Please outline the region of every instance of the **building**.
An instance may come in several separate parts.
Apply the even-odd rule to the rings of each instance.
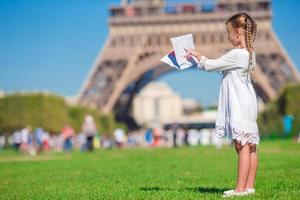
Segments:
[[[158,124],[162,124],[168,121],[176,120],[183,116],[183,106],[182,99],[179,94],[175,93],[167,84],[159,82],[154,82],[148,84],[135,98],[133,101],[133,115],[136,121],[137,122],[142,125],[146,125],[148,127],[152,127]]]
[[[183,111],[185,115],[191,114],[195,112],[199,112],[203,109],[202,108],[199,104],[195,99],[183,99]]]

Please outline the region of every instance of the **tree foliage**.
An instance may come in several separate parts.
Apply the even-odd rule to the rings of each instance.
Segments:
[[[300,128],[300,84],[292,84],[286,86],[276,100],[269,103],[266,108],[264,112],[260,113],[258,119],[258,123],[260,130],[261,134],[266,135],[277,135],[279,136],[283,134],[283,116],[287,115],[291,115],[294,117],[293,126],[291,133],[291,135],[299,134]]]
[[[69,124],[74,128],[77,133],[81,131],[81,126],[85,115],[89,114],[94,117],[98,130],[103,133],[111,134],[115,128],[120,127],[127,130],[126,125],[118,123],[115,120],[114,114],[103,115],[97,110],[81,106],[70,106],[66,105],[65,100],[61,97],[56,95],[43,93],[29,94],[28,93],[24,94],[20,93],[21,94],[13,94],[0,98],[0,133],[5,133],[3,132],[11,133],[16,130],[29,126],[33,128],[42,127],[51,133],[59,133],[62,128],[65,124]]]

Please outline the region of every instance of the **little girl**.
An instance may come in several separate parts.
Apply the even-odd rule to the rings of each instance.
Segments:
[[[234,48],[224,55],[216,59],[209,59],[202,55],[199,51],[191,49],[187,49],[187,58],[196,57],[199,61],[197,67],[206,71],[221,71],[223,75],[220,88],[218,107],[218,113],[216,123],[216,129],[218,137],[223,137],[225,133],[231,136],[235,144],[235,148],[238,154],[238,172],[237,183],[235,189],[224,192],[224,197],[247,195],[255,193],[254,185],[258,163],[258,158],[256,148],[259,142],[259,133],[256,121],[257,117],[257,102],[256,95],[251,82],[251,72],[255,67],[255,54],[253,50],[253,44],[257,30],[257,26],[254,20],[246,13],[240,13],[231,17],[226,23],[226,28],[228,35],[228,39]]]

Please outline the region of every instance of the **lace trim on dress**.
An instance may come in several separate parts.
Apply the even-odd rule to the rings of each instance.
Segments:
[[[241,142],[242,145],[246,145],[244,144],[248,143],[254,144],[258,145],[260,140],[259,138],[259,134],[257,133],[248,132],[241,130],[240,130],[236,128],[231,128],[231,135],[232,139],[234,139]],[[223,126],[217,126],[216,129],[216,133],[218,137],[224,137],[225,135],[225,127]]]
[[[216,126],[216,133],[219,138],[221,138],[225,136],[225,127],[223,126]]]

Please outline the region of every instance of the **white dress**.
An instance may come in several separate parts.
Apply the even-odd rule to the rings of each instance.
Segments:
[[[243,145],[247,143],[255,144],[259,144],[259,133],[256,120],[257,118],[257,101],[255,92],[251,82],[250,74],[248,76],[249,52],[244,48],[236,48],[216,59],[209,59],[204,56],[202,56],[197,66],[197,68],[207,71],[221,71],[223,75],[220,88],[218,104],[218,111],[215,125],[217,134],[220,137],[227,135],[238,141]],[[252,65],[250,67],[252,70],[255,66],[255,53],[253,53]]]

